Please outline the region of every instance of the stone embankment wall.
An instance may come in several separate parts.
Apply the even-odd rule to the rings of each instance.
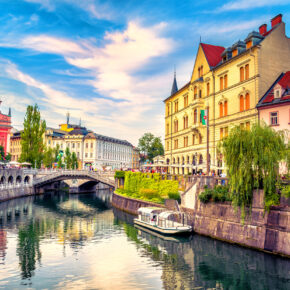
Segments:
[[[112,198],[112,204],[114,207],[131,214],[137,215],[138,213],[138,209],[141,207],[148,207],[152,206],[165,207],[162,205],[150,202],[148,202],[136,199],[126,197],[119,195],[114,192]]]
[[[4,189],[0,190],[0,202],[6,201],[12,199],[21,197],[26,196],[34,195],[35,194],[34,189],[32,186],[25,186],[23,187],[14,188]]]
[[[218,203],[210,202],[206,204],[200,202],[198,196],[202,188],[197,181],[182,197],[182,211],[186,212],[190,216],[189,220],[195,232],[204,235],[229,242],[238,244],[277,254],[285,255],[290,257],[290,208],[285,200],[282,206],[272,207],[269,212],[264,212],[264,195],[263,190],[255,191],[253,197],[253,203],[250,211],[243,222],[239,208],[235,209],[230,203]]]

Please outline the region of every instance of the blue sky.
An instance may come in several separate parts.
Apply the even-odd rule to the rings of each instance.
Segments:
[[[150,1],[116,0],[108,1],[84,0],[0,0],[0,94],[2,101],[2,112],[7,113],[8,107],[12,107],[13,123],[16,129],[21,129],[27,104],[37,103],[48,126],[57,128],[59,124],[64,122],[66,113],[70,112],[72,122],[78,123],[80,118],[86,127],[99,133],[127,140],[135,145],[144,132],[151,132],[163,138],[164,132],[164,109],[163,100],[169,95],[173,79],[173,68],[176,64],[178,87],[189,81],[200,37],[203,42],[226,47],[240,39],[244,39],[250,31],[257,30],[261,24],[266,23],[270,26],[270,19],[282,12],[287,35],[290,36],[290,0],[267,1],[263,0],[217,1],[182,1],[160,0]]]

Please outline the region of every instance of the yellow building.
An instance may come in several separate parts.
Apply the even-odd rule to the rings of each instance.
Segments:
[[[223,158],[218,149],[218,143],[236,125],[248,128],[258,120],[257,103],[271,85],[283,71],[289,70],[290,58],[290,40],[285,34],[285,25],[282,21],[281,13],[271,20],[271,29],[267,32],[267,24],[259,26],[259,32],[254,31],[248,34],[244,41],[239,41],[228,48],[201,43],[199,45],[191,78],[189,82],[178,91],[175,76],[171,94],[165,101],[165,158],[171,173],[180,174],[185,174],[198,171],[206,172],[207,156],[207,139],[209,146],[209,158],[210,170],[220,171],[224,170]],[[207,138],[207,127],[201,123],[201,110],[208,110],[209,130],[209,138]]]
[[[17,161],[17,163],[19,159],[21,154],[21,132],[16,132],[12,134],[10,138],[10,147],[11,161]]]
[[[140,169],[140,153],[138,148],[134,147],[133,146],[132,153],[132,164],[131,168],[135,170],[135,169],[138,170]]]

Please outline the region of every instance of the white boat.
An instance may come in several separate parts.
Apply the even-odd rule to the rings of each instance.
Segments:
[[[135,224],[154,231],[162,234],[169,235],[174,235],[188,233],[192,232],[192,227],[178,222],[174,221],[174,218],[177,213],[172,211],[168,211],[164,208],[152,207],[142,207],[138,209],[138,218],[135,218],[134,221]]]

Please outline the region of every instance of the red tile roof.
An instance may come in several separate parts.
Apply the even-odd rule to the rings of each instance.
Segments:
[[[274,83],[271,88],[261,100],[260,100],[258,105],[261,104],[265,104],[270,103],[274,101],[274,87],[278,84],[285,90],[283,96],[282,94],[281,98],[276,100],[276,103],[282,101],[289,100],[290,98],[290,71],[288,71],[284,74],[281,74],[279,78]]]
[[[220,46],[216,46],[202,43],[200,44],[203,50],[208,62],[210,66],[210,67],[214,67],[222,60],[221,55],[225,48]]]

